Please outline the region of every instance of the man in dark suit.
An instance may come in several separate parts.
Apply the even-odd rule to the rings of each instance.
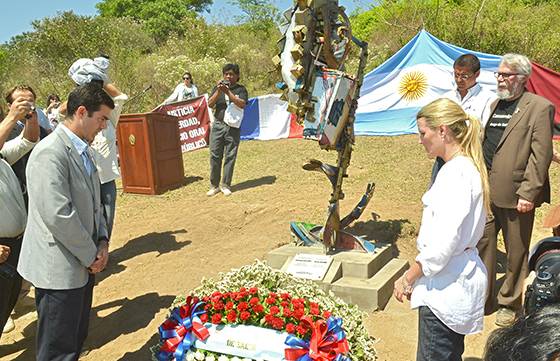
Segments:
[[[523,283],[528,274],[528,254],[535,212],[535,208],[550,200],[550,190],[548,171],[552,156],[552,127],[555,107],[547,99],[525,91],[525,85],[531,73],[531,63],[527,57],[517,54],[505,54],[496,74],[498,84],[497,94],[498,100],[491,105],[491,115],[486,125],[483,143],[483,153],[489,173],[490,193],[493,217],[487,223],[484,235],[478,245],[481,257],[487,267],[489,279],[485,314],[493,313],[498,305],[496,324],[503,327],[513,323],[522,308],[522,299]],[[496,275],[496,254],[497,234],[501,230],[505,241],[507,260],[505,280],[496,299],[495,293]]]
[[[37,145],[32,153],[27,166],[27,185],[29,196],[29,215],[24,234],[18,268],[18,272],[35,286],[35,293],[38,316],[37,333],[37,360],[43,361],[52,360],[69,361],[78,359],[87,334],[93,293],[94,275],[105,268],[108,258],[108,233],[100,197],[100,182],[96,167],[93,163],[89,145],[99,131],[105,128],[114,105],[112,98],[100,87],[89,84],[75,88],[68,96],[66,120]]]

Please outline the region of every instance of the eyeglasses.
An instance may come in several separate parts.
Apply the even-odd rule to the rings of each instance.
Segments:
[[[183,80],[191,80],[191,78],[189,77],[183,77]]]
[[[455,79],[460,79],[465,81],[472,77],[475,74],[469,74],[465,73],[461,74],[455,73],[454,74]]]
[[[497,78],[503,77],[502,78],[504,79],[512,77],[510,76],[520,75],[522,74],[516,73],[510,73],[498,72],[494,72],[494,76]]]

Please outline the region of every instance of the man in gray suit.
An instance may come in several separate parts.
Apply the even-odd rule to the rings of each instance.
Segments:
[[[18,272],[35,286],[36,302],[38,314],[37,339],[37,360],[78,360],[87,333],[93,293],[94,275],[104,269],[108,260],[108,247],[107,228],[100,201],[100,183],[96,168],[92,161],[89,145],[99,131],[105,128],[114,104],[112,99],[102,88],[88,84],[74,89],[68,96],[66,119],[52,133],[36,146],[30,157],[27,168],[27,187],[29,195],[29,214],[18,265]]]

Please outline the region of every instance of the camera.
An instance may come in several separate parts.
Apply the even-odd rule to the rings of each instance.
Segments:
[[[547,304],[560,302],[560,237],[548,237],[538,242],[531,251],[529,257],[529,269],[536,272],[536,276],[532,284],[527,287],[524,303],[524,310],[526,315],[533,313],[536,310]]]
[[[230,81],[226,80],[220,80],[219,84],[222,85],[224,85],[228,87],[230,86]]]
[[[27,115],[26,113],[25,119],[30,119],[33,115],[34,111],[35,113],[36,107],[33,105],[32,105],[29,113]]]

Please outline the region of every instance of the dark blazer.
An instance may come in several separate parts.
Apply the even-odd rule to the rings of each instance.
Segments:
[[[519,197],[532,202],[538,207],[544,202],[550,202],[550,188],[548,172],[552,157],[552,129],[555,110],[553,104],[543,97],[524,91],[519,101],[518,106],[508,124],[497,147],[489,175],[491,201],[497,206],[503,208],[516,208]],[[491,114],[495,111],[498,101],[494,101],[491,106]]]

